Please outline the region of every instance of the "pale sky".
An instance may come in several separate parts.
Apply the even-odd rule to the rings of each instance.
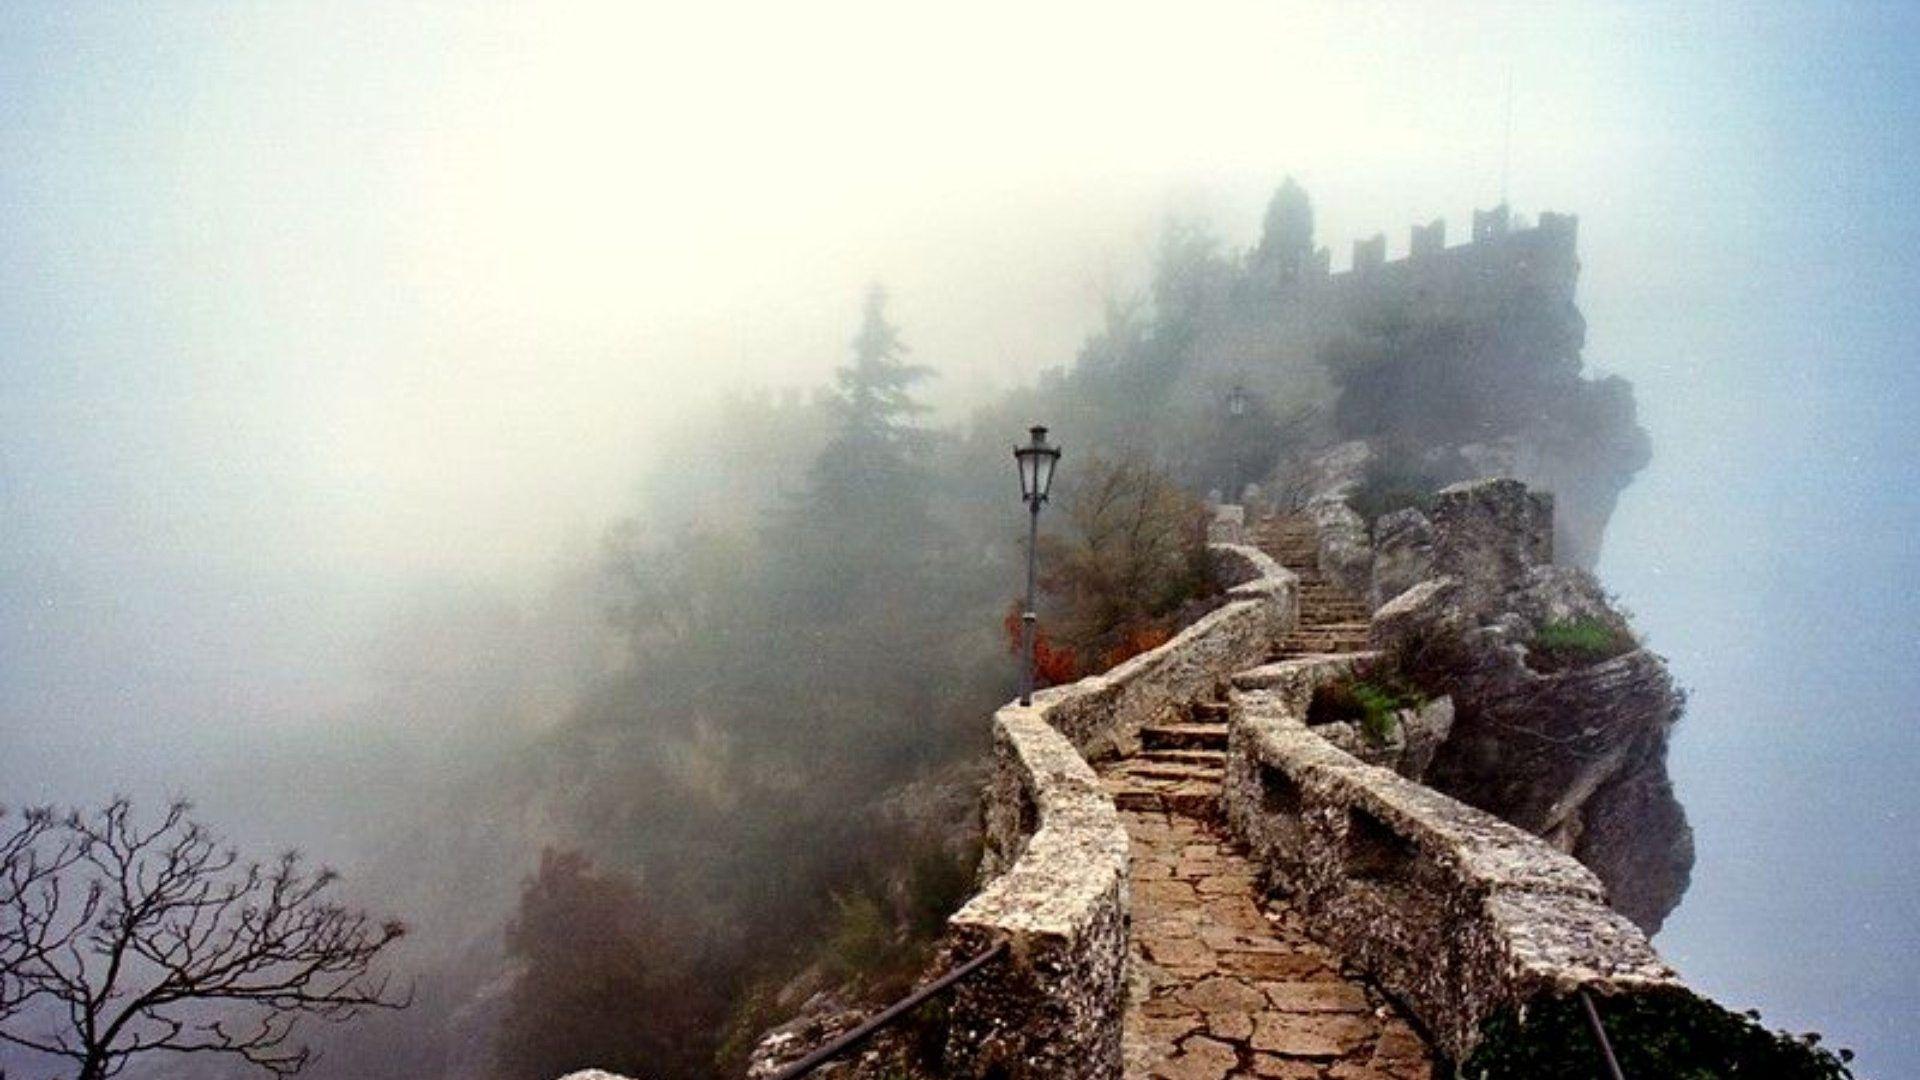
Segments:
[[[335,721],[364,700],[358,674],[408,597],[468,588],[524,598],[624,511],[663,422],[729,386],[816,384],[843,356],[867,281],[887,282],[896,318],[948,410],[1071,358],[1107,294],[1139,287],[1149,243],[1167,214],[1203,214],[1235,246],[1252,242],[1266,196],[1289,173],[1309,187],[1338,267],[1352,240],[1384,229],[1397,255],[1411,223],[1444,215],[1459,243],[1476,205],[1579,213],[1590,364],[1635,379],[1656,462],[1624,500],[1602,570],[1696,694],[1673,765],[1701,835],[1696,887],[1660,944],[1706,988],[1862,1050],[1872,1076],[1920,1073],[1909,1017],[1914,985],[1916,678],[1913,425],[1918,411],[1915,17],[1897,5],[965,5],[15,4],[0,7],[0,738],[0,796],[91,798],[116,785],[186,780],[207,761],[180,746]]]

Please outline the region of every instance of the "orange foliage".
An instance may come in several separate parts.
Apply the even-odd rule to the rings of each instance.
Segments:
[[[1129,628],[1118,643],[1109,649],[1103,657],[1102,670],[1110,669],[1137,655],[1158,647],[1171,639],[1172,633],[1166,626],[1159,623],[1140,623]]]
[[[1069,646],[1059,646],[1051,642],[1043,628],[1037,628],[1034,651],[1035,677],[1036,686],[1056,686],[1072,682],[1086,674],[1078,654]],[[1011,654],[1018,657],[1022,642],[1022,623],[1020,606],[1016,603],[1010,606],[1003,623]]]

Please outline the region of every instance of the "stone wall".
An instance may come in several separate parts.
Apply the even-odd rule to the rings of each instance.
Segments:
[[[1213,545],[1223,577],[1232,584],[1225,603],[1165,644],[1103,674],[1037,693],[1031,706],[1007,705],[994,714],[994,771],[985,799],[984,888],[948,921],[954,956],[973,955],[997,939],[1011,942],[1011,953],[955,987],[945,1059],[949,1076],[1017,1080],[1111,1080],[1119,1076],[1129,902],[1127,883],[1128,840],[1112,801],[1102,788],[1087,758],[1132,747],[1143,724],[1225,682],[1232,672],[1263,660],[1295,616],[1295,578],[1258,550],[1234,545]]]
[[[1044,710],[1047,723],[1067,737],[1089,760],[1124,755],[1137,749],[1139,729],[1173,708],[1224,684],[1229,674],[1265,660],[1280,633],[1297,618],[1297,578],[1257,548],[1232,544],[1210,544],[1221,579],[1229,583],[1226,603],[1193,623],[1166,644],[1132,658],[1107,672],[1034,694],[1035,707]]]
[[[1529,833],[1334,747],[1307,728],[1304,714],[1314,686],[1349,662],[1308,658],[1271,665],[1238,681],[1230,696],[1230,733],[1223,809],[1231,829],[1247,844],[1269,887],[1290,896],[1316,934],[1403,1002],[1430,1032],[1437,1047],[1458,1062],[1470,1055],[1486,1019],[1529,1002],[1586,988],[1603,995],[1668,990],[1680,984],[1638,928],[1607,906],[1602,885],[1589,869]]]

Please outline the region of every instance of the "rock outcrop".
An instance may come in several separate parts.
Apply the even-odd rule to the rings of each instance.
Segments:
[[[1374,562],[1367,594],[1371,607],[1378,608],[1407,589],[1433,576],[1433,525],[1419,509],[1407,508],[1384,515],[1373,524]]]
[[[1579,858],[1606,883],[1613,906],[1650,932],[1656,930],[1684,893],[1693,859],[1692,835],[1666,775],[1665,748],[1684,701],[1660,657],[1632,643],[1629,626],[1590,573],[1551,564],[1551,508],[1516,481],[1497,480],[1458,485],[1440,492],[1432,515],[1431,578],[1398,594],[1374,615],[1369,644],[1393,658],[1410,678],[1453,697],[1456,718],[1425,779],[1438,789],[1532,831]],[[1617,650],[1588,650],[1569,663],[1541,645],[1544,631],[1576,626],[1600,642],[1618,642]]]

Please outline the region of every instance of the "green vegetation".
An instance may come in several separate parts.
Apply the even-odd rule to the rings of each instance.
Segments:
[[[725,1005],[722,988],[700,978],[702,942],[656,908],[629,875],[599,869],[576,851],[544,851],[537,873],[525,882],[518,913],[507,929],[506,946],[519,965],[494,1035],[493,1080],[542,1080],[553,1075],[554,1062],[669,1075],[695,1075],[709,1064],[710,1049],[687,1035],[711,1023]]]
[[[824,963],[829,976],[839,980],[847,980],[879,969],[893,951],[894,926],[877,898],[865,893],[834,896],[835,917],[826,942]]]
[[[1546,622],[1528,641],[1528,662],[1535,670],[1546,673],[1591,665],[1622,655],[1638,647],[1638,643],[1626,628],[1590,617]]]
[[[525,952],[494,1041],[500,1080],[553,1076],[590,1064],[668,1080],[733,1074],[754,1036],[799,1005],[788,988],[824,989],[830,971],[846,1001],[885,1000],[916,972],[947,915],[971,885],[972,864],[952,847],[957,818],[937,808],[946,765],[984,749],[985,717],[1011,694],[1016,670],[1001,650],[994,624],[1020,577],[1013,540],[1025,533],[998,430],[991,466],[942,471],[955,441],[924,429],[913,393],[927,372],[909,363],[878,291],[871,294],[834,388],[807,401],[733,401],[727,410],[754,439],[713,440],[710,417],[689,418],[688,443],[714,449],[693,487],[666,476],[636,522],[607,536],[597,598],[620,636],[620,663],[511,772],[515,797],[538,800],[543,838],[594,860],[548,864],[518,900]],[[934,806],[878,804],[914,779],[925,779]],[[970,491],[976,471],[1005,513],[980,514],[990,496]],[[737,451],[734,442],[782,445],[779,456]],[[569,925],[605,927],[601,936],[572,935]],[[580,910],[565,919],[551,914],[562,901]],[[581,1025],[550,1022],[562,1011]]]
[[[1818,1034],[1796,1036],[1766,1030],[1755,1012],[1737,1014],[1689,992],[1679,990],[1595,1000],[1624,1073],[1631,1077],[1659,1077],[1665,1080],[1848,1080],[1851,1051],[1832,1052],[1820,1046]],[[1484,1041],[1459,1072],[1468,1080],[1589,1080],[1600,1073],[1600,1052],[1577,997],[1537,1001],[1518,1014],[1510,1013],[1494,1018],[1483,1028]]]
[[[1424,707],[1427,699],[1421,692],[1395,675],[1376,671],[1365,678],[1344,678],[1331,681],[1316,688],[1308,710],[1308,725],[1318,725],[1338,722],[1352,722],[1374,745],[1382,745],[1394,735],[1399,711]]]

